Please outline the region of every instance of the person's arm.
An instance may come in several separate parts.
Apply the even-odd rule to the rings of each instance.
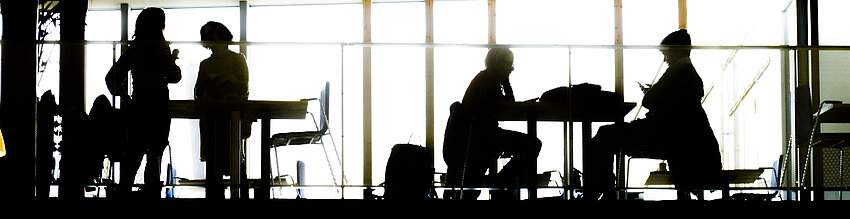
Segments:
[[[167,56],[167,62],[165,70],[165,78],[168,83],[177,83],[182,79],[182,75],[180,67],[176,65],[176,59],[178,59],[179,50],[175,49]],[[168,51],[170,48],[166,47]]]
[[[501,84],[502,88],[504,92],[505,97],[504,101],[506,101],[515,102],[515,98],[513,90],[511,85],[509,79],[505,79]]]
[[[670,67],[658,81],[648,89],[643,99],[643,106],[651,110],[654,108],[664,108],[661,110],[671,110],[689,104],[698,103],[702,95],[702,84],[700,78],[694,78],[695,74],[695,70],[686,66],[675,65]]]
[[[129,69],[129,63],[132,58],[134,51],[131,46],[125,53],[123,53],[110,69],[105,78],[107,88],[111,95],[115,96],[119,96],[124,99],[129,99],[127,80]]]
[[[249,95],[249,72],[247,64],[244,55],[239,54],[239,71],[237,72],[237,76],[239,80],[240,84],[240,97],[247,100]]]
[[[194,100],[198,100],[205,96],[206,92],[206,90],[209,86],[209,78],[207,75],[207,64],[203,61],[202,61],[199,67],[199,69],[196,82],[194,88]]]

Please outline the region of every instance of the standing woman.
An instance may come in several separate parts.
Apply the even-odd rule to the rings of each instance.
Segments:
[[[213,103],[223,101],[243,101],[248,99],[248,68],[244,55],[228,50],[228,46],[234,37],[227,27],[220,22],[210,21],[201,27],[200,33],[203,46],[212,52],[209,58],[203,60],[200,64],[197,80],[194,89],[195,99],[205,103]],[[221,183],[222,175],[229,175],[230,153],[230,119],[229,114],[232,109],[222,109],[214,105],[206,107],[201,114],[200,124],[201,150],[201,160],[206,162],[207,177],[207,198],[223,199],[223,188]],[[243,121],[242,126],[241,140],[250,137],[251,121]]]
[[[129,104],[125,107],[128,125],[128,144],[122,162],[119,189],[120,193],[125,193],[130,191],[143,156],[147,154],[147,162],[145,167],[143,193],[145,197],[156,198],[160,197],[162,186],[160,179],[161,159],[165,148],[168,144],[168,138],[171,120],[168,105],[169,98],[168,83],[177,83],[182,79],[181,70],[175,63],[179,50],[171,50],[163,35],[165,24],[165,15],[163,9],[151,7],[143,10],[137,18],[133,42],[112,67],[106,77],[107,87],[112,95],[119,96]],[[127,94],[127,71],[132,74],[132,96]]]

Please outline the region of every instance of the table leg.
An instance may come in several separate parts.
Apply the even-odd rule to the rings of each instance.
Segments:
[[[270,126],[270,117],[268,113],[264,112],[261,119],[261,182],[259,183],[259,187],[255,192],[255,199],[266,200],[270,198],[271,172],[270,149],[271,151]]]
[[[242,184],[241,175],[241,148],[239,143],[241,131],[240,128],[241,123],[240,114],[238,111],[232,111],[230,117],[230,142],[229,142],[231,154],[230,173],[231,171],[231,182],[230,186],[231,194],[231,199],[239,199],[240,193],[239,191]]]
[[[526,159],[527,164],[526,175],[528,180],[527,185],[528,183],[528,199],[532,200],[537,198],[537,174],[536,176],[537,168],[537,162],[536,157],[531,159]],[[534,113],[529,113],[528,124],[527,123],[528,134],[532,136],[537,137],[537,115]]]
[[[574,165],[573,160],[573,147],[570,146],[573,140],[572,131],[572,121],[564,121],[564,150],[564,178],[562,181],[564,188],[564,192],[567,198],[565,199],[570,199],[573,195],[573,189],[575,185],[572,184],[573,180],[572,170]]]
[[[582,124],[582,144],[581,142],[582,150],[582,159],[583,169],[587,170],[585,169],[590,165],[587,159],[589,144],[588,144],[592,137],[592,123],[587,121],[580,121]],[[585,185],[581,186],[585,188]]]

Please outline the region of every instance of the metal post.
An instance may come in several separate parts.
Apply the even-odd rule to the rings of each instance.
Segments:
[[[435,87],[434,82],[434,47],[427,47],[425,50],[425,103],[426,139],[425,147],[429,149],[432,159],[434,156],[434,141],[435,135],[434,131],[435,127],[434,122],[434,113],[435,109],[434,102],[434,91]],[[433,43],[433,4],[434,0],[425,0],[426,8],[426,32],[425,43]],[[431,160],[433,167],[434,160]]]
[[[371,96],[371,47],[366,45],[363,49],[363,135],[364,175],[363,184],[368,187],[372,186],[372,123]],[[371,43],[371,0],[363,0],[363,43]]]
[[[240,197],[241,193],[239,192],[241,188],[242,179],[241,168],[241,146],[240,142],[241,138],[241,127],[240,111],[232,111],[230,114],[230,143],[229,141],[230,149],[230,162],[231,182],[230,187],[231,195],[231,199],[239,199],[244,197]]]
[[[247,52],[247,45],[243,43],[248,42],[247,41],[247,11],[248,5],[247,1],[242,0],[244,1],[239,1],[240,15],[240,42],[243,42],[239,45],[240,51],[240,53],[247,58],[248,57]]]
[[[615,85],[615,93],[624,96],[624,88],[623,83],[624,71],[623,58],[624,56],[622,48],[616,48],[614,51]],[[622,16],[622,0],[614,0],[614,27],[615,29],[614,44],[619,46],[623,45]],[[627,178],[625,175],[625,163],[620,161],[625,159],[624,154],[617,154],[616,162],[617,168],[617,186],[625,188]],[[583,138],[582,141],[589,141],[590,139]],[[620,194],[624,197],[625,197],[625,194]]]

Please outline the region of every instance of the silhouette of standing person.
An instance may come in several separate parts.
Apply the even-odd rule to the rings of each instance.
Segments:
[[[454,180],[462,177],[463,182],[450,181],[448,186],[460,186],[460,182],[466,187],[482,186],[484,182],[484,175],[488,168],[491,161],[507,155],[513,157],[498,174],[501,183],[507,183],[526,182],[523,169],[525,161],[532,159],[536,159],[541,148],[541,141],[533,136],[515,131],[500,128],[497,120],[493,115],[499,102],[515,102],[512,88],[509,81],[509,76],[513,70],[513,52],[506,48],[491,48],[485,59],[485,69],[477,74],[469,84],[460,105],[453,105],[452,113],[446,135],[448,145],[444,145],[444,159],[448,165],[449,178]],[[477,197],[474,192],[471,198]]]
[[[122,100],[130,100],[127,107],[128,134],[128,145],[125,158],[121,164],[119,188],[122,194],[130,191],[137,171],[144,155],[148,155],[144,175],[144,185],[142,191],[146,197],[156,198],[160,197],[162,186],[160,179],[160,168],[163,152],[168,143],[168,138],[171,120],[168,105],[169,96],[168,83],[178,83],[182,77],[180,68],[175,64],[179,50],[171,50],[163,35],[165,24],[165,12],[159,8],[152,7],[143,9],[136,21],[133,41],[110,70],[106,78],[107,87],[112,95],[122,96]],[[128,70],[132,76],[132,96],[127,94],[126,82]]]
[[[721,164],[718,144],[701,103],[703,92],[703,82],[690,60],[690,48],[680,48],[691,45],[691,39],[686,30],[682,29],[671,33],[662,40],[661,46],[671,46],[660,50],[669,66],[657,82],[644,90],[645,94],[641,105],[648,109],[645,118],[626,123],[617,123],[600,127],[596,134],[590,141],[589,147],[584,149],[585,187],[584,198],[592,200],[613,198],[614,180],[612,166],[614,155],[620,151],[630,156],[638,155],[667,160],[671,173],[671,179],[680,191],[687,191],[691,189],[712,188],[721,185]]]
[[[195,87],[195,99],[207,103],[221,101],[234,101],[247,100],[249,95],[248,86],[249,73],[245,57],[241,54],[229,50],[227,42],[232,42],[233,36],[227,27],[219,22],[210,21],[201,27],[200,33],[203,46],[212,52],[211,56],[201,62]],[[213,107],[206,107],[200,119],[201,139],[201,160],[207,161],[207,172],[208,190],[216,192],[206,194],[214,196],[220,196],[220,182],[222,174],[227,175],[230,162],[230,131],[229,116],[230,110]],[[241,138],[250,137],[250,121],[243,121]],[[208,158],[215,156],[214,163]]]

